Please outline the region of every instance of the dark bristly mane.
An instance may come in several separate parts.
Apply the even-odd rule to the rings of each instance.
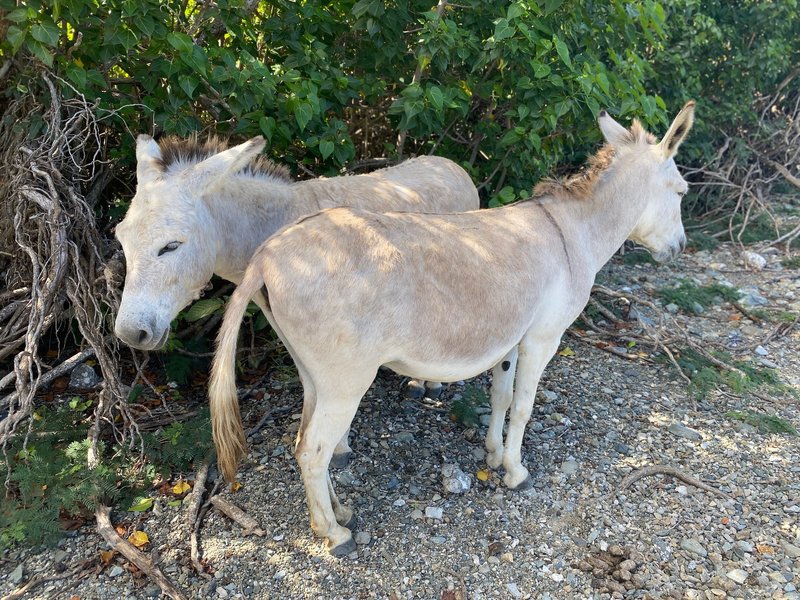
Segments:
[[[179,164],[189,166],[197,163],[229,148],[227,140],[213,135],[201,141],[196,134],[186,138],[182,138],[175,136],[167,136],[158,141],[161,152],[161,159],[158,164],[163,173],[167,173],[171,166]],[[257,176],[265,176],[287,182],[293,182],[290,172],[286,167],[275,163],[263,155],[259,155],[250,164],[246,170]]]
[[[588,199],[602,173],[610,166],[614,156],[614,148],[609,145],[604,145],[597,153],[591,156],[586,167],[578,173],[564,179],[557,179],[549,178],[543,180],[535,186],[532,195],[532,199],[550,196],[561,198]],[[634,120],[624,143],[639,143],[654,144],[656,140],[654,136],[646,131],[638,120]]]

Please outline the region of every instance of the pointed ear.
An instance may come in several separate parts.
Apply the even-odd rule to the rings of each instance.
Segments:
[[[611,146],[618,147],[630,140],[630,135],[627,129],[614,120],[605,110],[601,110],[598,116],[598,124],[605,139]]]
[[[688,101],[675,118],[659,145],[665,160],[672,158],[676,153],[680,145],[686,137],[692,126],[694,121],[694,115],[695,101]]]
[[[156,178],[162,173],[158,163],[161,159],[161,153],[160,148],[152,137],[146,134],[142,134],[137,137],[136,146],[137,170],[137,179],[138,183],[150,181]]]
[[[192,170],[192,176],[196,178],[199,185],[207,190],[212,188],[225,177],[239,171],[249,164],[263,149],[265,145],[265,140],[261,135],[241,144],[233,147],[208,158],[196,165]]]

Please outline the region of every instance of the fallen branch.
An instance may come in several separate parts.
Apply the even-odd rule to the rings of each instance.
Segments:
[[[190,555],[192,564],[197,574],[210,580],[210,576],[206,571],[200,560],[198,536],[201,522],[199,518],[199,513],[205,489],[209,468],[208,463],[204,463],[197,472],[192,493],[192,497],[187,516],[187,520],[189,527],[192,532],[191,537],[191,546]]]
[[[257,521],[252,517],[248,515],[241,509],[220,496],[212,496],[211,503],[220,511],[238,524],[243,528],[243,535],[248,535],[253,534],[262,537],[266,534],[259,526]]]
[[[620,492],[624,490],[639,479],[659,474],[665,474],[677,478],[685,483],[726,499],[731,499],[730,495],[714,488],[696,478],[686,474],[674,467],[662,465],[652,465],[635,470],[624,478],[616,492]]]
[[[186,600],[186,596],[170,581],[156,565],[129,542],[119,536],[113,526],[110,519],[110,506],[98,505],[95,512],[97,523],[97,530],[110,546],[132,563],[152,580],[161,588],[162,592],[174,600]]]

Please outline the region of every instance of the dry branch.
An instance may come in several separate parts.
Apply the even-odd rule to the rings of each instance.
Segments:
[[[260,528],[258,522],[252,517],[248,515],[241,509],[220,496],[213,496],[210,501],[217,509],[240,525],[243,529],[243,535],[248,535],[253,534],[263,538],[265,534],[264,530]]]
[[[166,577],[156,565],[130,543],[119,536],[112,525],[110,518],[110,507],[98,505],[95,512],[97,523],[97,529],[100,534],[112,548],[118,552],[159,585],[163,593],[175,600],[185,600],[186,596]]]
[[[728,494],[716,489],[709,485],[692,476],[685,474],[675,467],[662,465],[652,465],[635,470],[623,479],[617,491],[622,491],[641,478],[661,474],[672,476],[688,484],[713,494],[728,499],[732,497]]]

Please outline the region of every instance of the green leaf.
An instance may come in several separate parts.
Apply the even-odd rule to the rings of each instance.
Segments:
[[[224,302],[218,298],[211,298],[209,299],[203,299],[196,302],[184,313],[184,319],[189,322],[197,321],[208,317],[224,307]]]
[[[559,38],[555,36],[554,41],[557,53],[563,62],[570,68],[572,67],[568,46]]]
[[[44,21],[40,24],[37,24],[31,27],[31,34],[34,39],[50,47],[55,47],[58,43],[60,35],[60,29],[51,21]]]
[[[153,499],[148,497],[142,497],[135,500],[133,505],[129,507],[128,511],[135,512],[144,512],[148,510],[152,507],[153,503]]]
[[[499,41],[513,36],[516,30],[514,26],[509,24],[508,20],[504,18],[500,18],[496,23],[495,31],[493,36],[495,41]]]
[[[24,42],[26,37],[26,31],[21,29],[14,25],[8,27],[6,34],[8,40],[11,44],[13,53],[17,52]]]
[[[510,5],[508,9],[506,18],[510,21],[524,14],[524,9],[519,3],[515,3]]]
[[[553,12],[559,8],[563,4],[564,0],[545,0],[545,14],[549,14]]]
[[[327,159],[334,151],[334,143],[329,140],[322,140],[319,144],[320,153],[323,159]]]
[[[167,36],[168,43],[180,53],[191,55],[192,50],[194,43],[191,37],[186,34],[179,32],[170,32]]]
[[[441,111],[443,107],[444,99],[443,93],[440,88],[436,86],[432,86],[427,89],[427,94],[431,102],[437,111]]]
[[[54,58],[52,53],[47,48],[44,44],[36,40],[27,40],[25,45],[33,54],[47,66],[52,67]]]
[[[179,78],[179,84],[181,88],[186,94],[189,98],[193,98],[193,94],[199,83],[199,81],[197,78],[189,76],[184,76]]]
[[[306,103],[302,103],[295,109],[295,118],[299,127],[301,131],[304,131],[306,126],[312,117],[312,109],[310,105]]]
[[[23,8],[18,8],[8,13],[5,18],[10,21],[16,23],[20,23],[29,20],[29,9],[22,7]]]

